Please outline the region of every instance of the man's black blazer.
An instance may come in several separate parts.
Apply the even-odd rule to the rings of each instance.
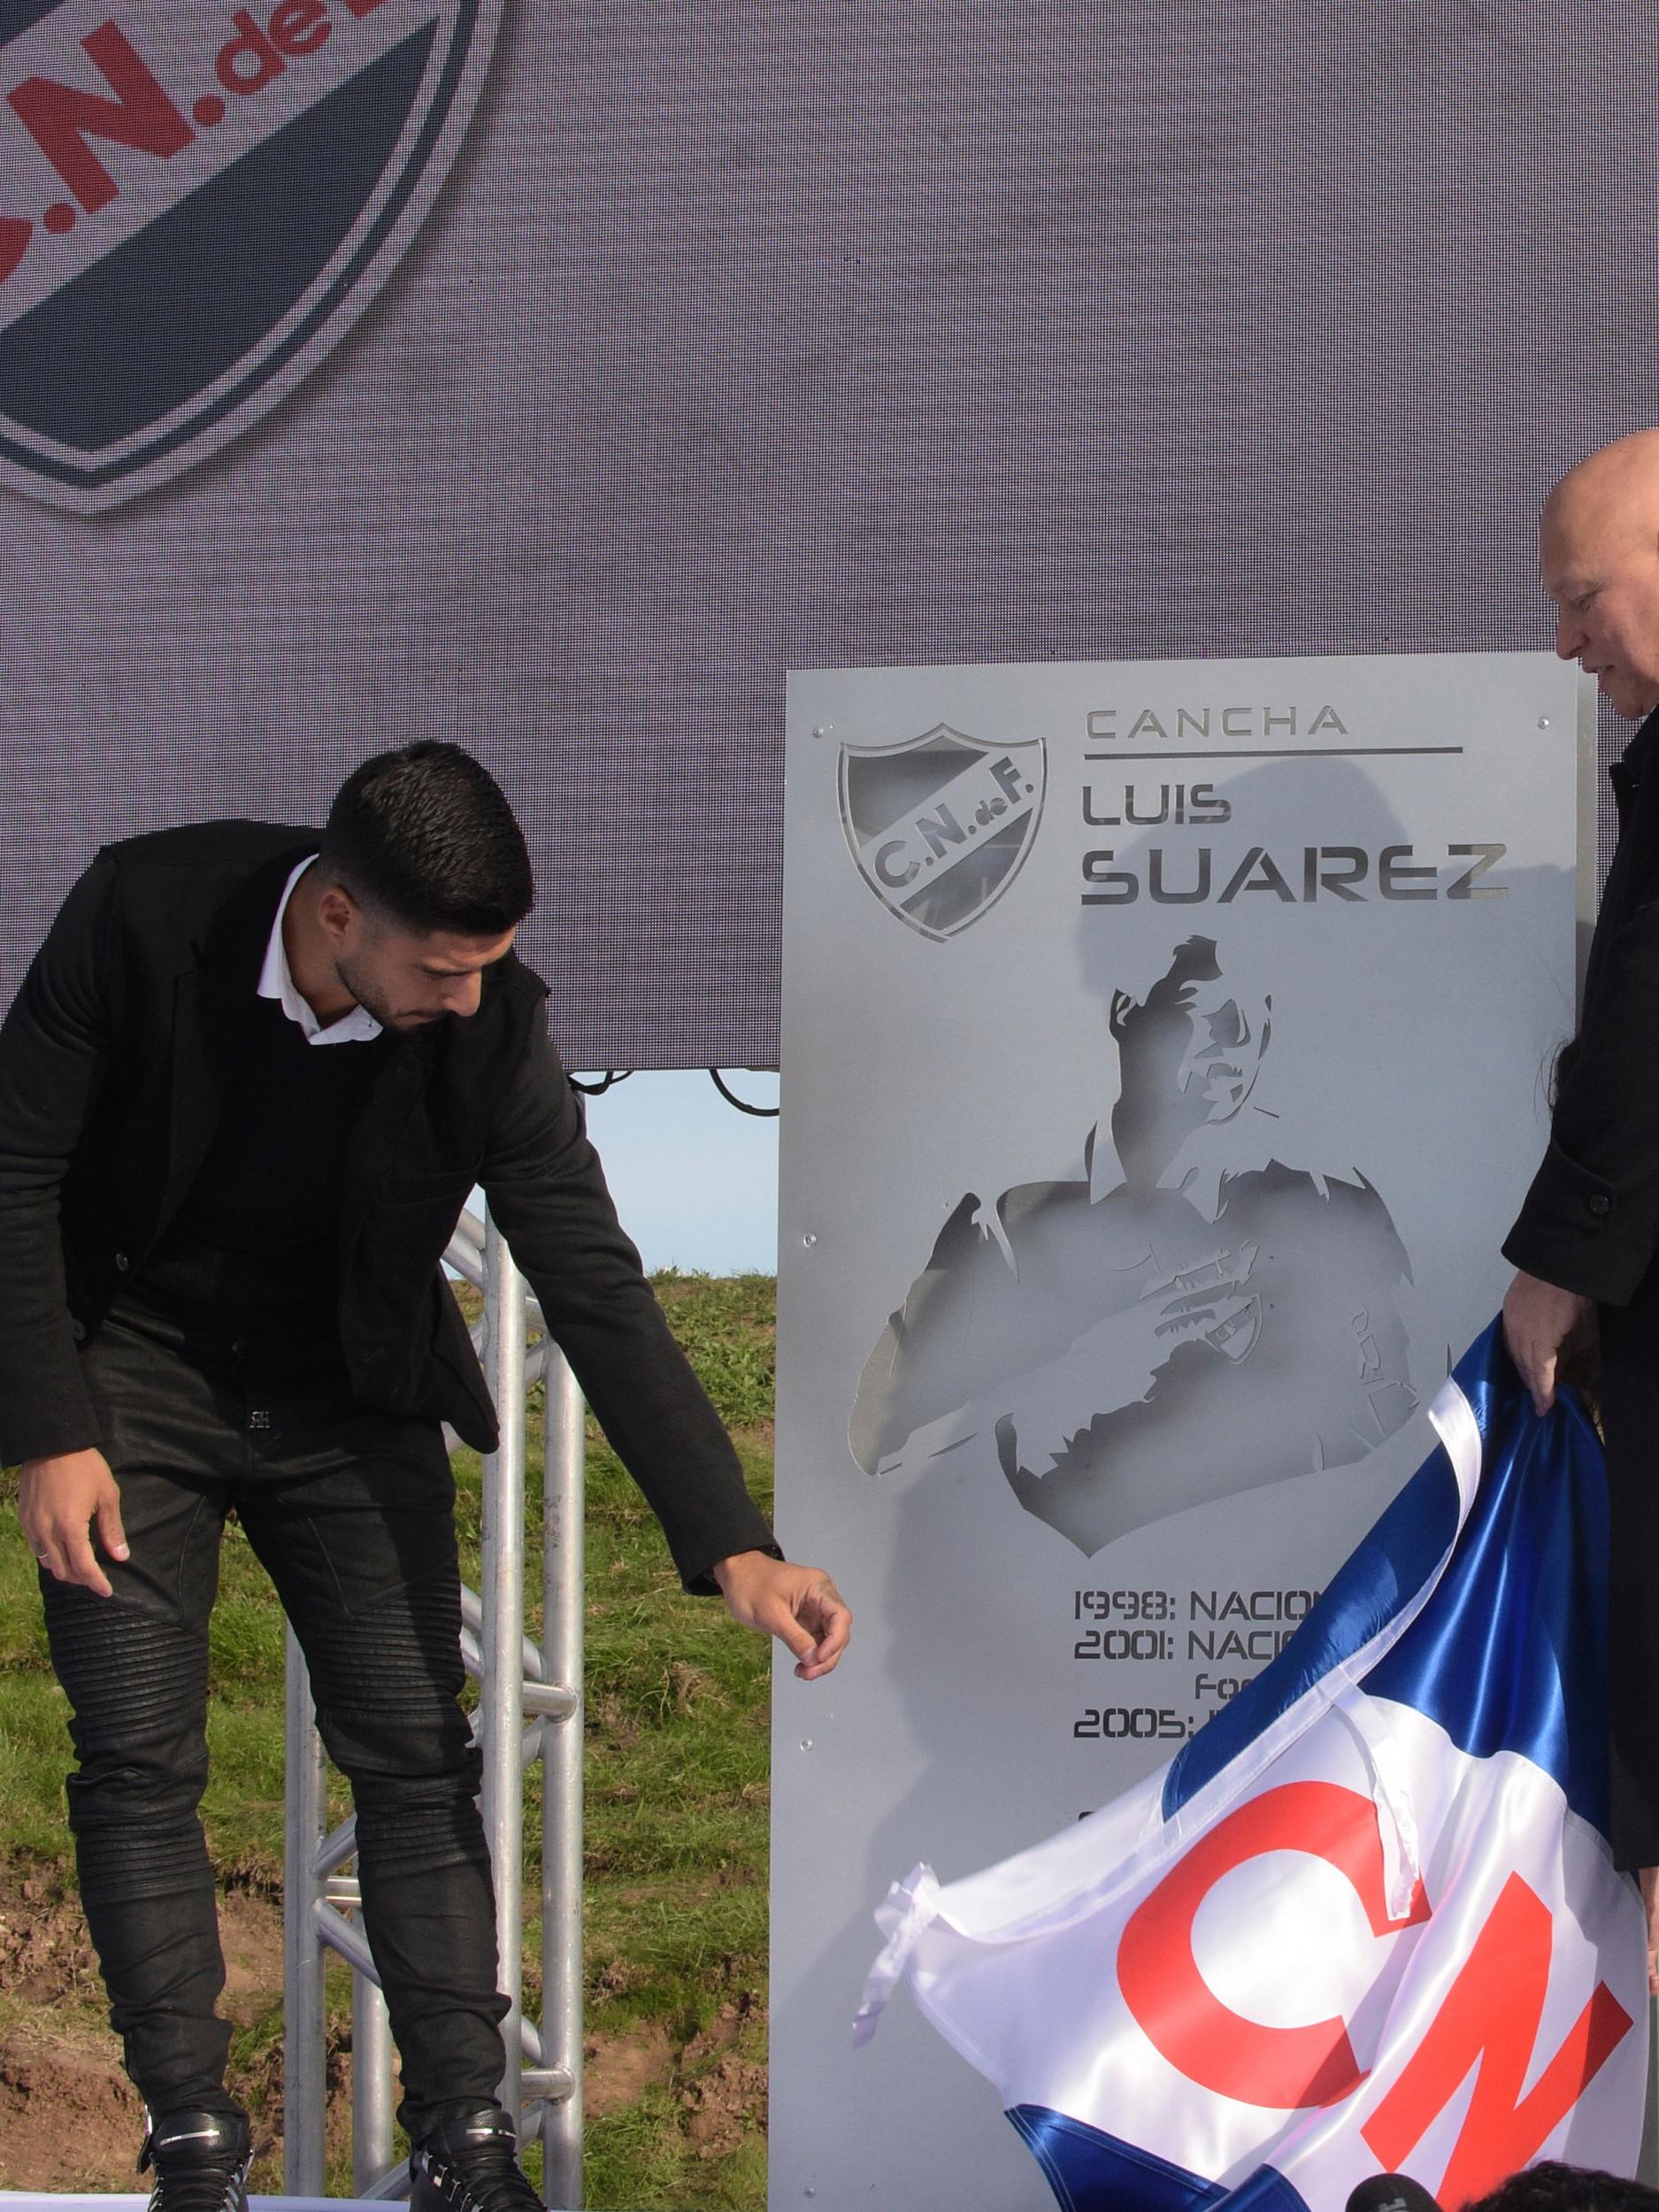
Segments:
[[[7,1463],[99,1444],[98,1423],[78,1364],[127,1278],[141,1270],[204,1160],[256,989],[279,897],[289,872],[321,841],[316,830],[249,822],[217,822],[164,832],[107,847],[70,893],[0,1029],[0,1462]],[[743,1548],[774,1548],[768,1525],[749,1498],[730,1440],[675,1343],[614,1210],[572,1090],[545,1033],[543,983],[511,955],[486,971],[478,1014],[438,1021],[400,1038],[382,1064],[351,1139],[340,1222],[339,1326],[355,1394],[369,1405],[447,1421],[481,1450],[495,1442],[495,1409],[439,1262],[470,1191],[479,1184],[600,1423],[662,1522],[687,1586],[709,1589],[711,1563]]]
[[[1533,1276],[1612,1306],[1627,1306],[1637,1296],[1659,1250],[1659,712],[1647,718],[1610,773],[1620,821],[1619,842],[1601,901],[1588,962],[1579,1033],[1562,1057],[1549,1148],[1502,1250],[1512,1263]]]

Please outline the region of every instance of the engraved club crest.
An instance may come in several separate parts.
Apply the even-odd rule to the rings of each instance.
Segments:
[[[86,512],[119,503],[226,445],[281,399],[339,342],[396,265],[446,178],[476,103],[497,28],[503,0],[0,0],[0,481],[55,504]]]
[[[1009,887],[1031,848],[1041,813],[1046,781],[1046,750],[1040,737],[993,746],[941,724],[899,746],[877,749],[842,744],[838,772],[841,818],[849,849],[865,882],[891,913],[932,940],[942,941],[974,923]]]

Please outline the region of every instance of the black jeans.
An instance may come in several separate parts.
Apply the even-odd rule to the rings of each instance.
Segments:
[[[131,2077],[153,2115],[186,2108],[234,2109],[223,2083],[230,2031],[214,2011],[223,1982],[213,1879],[196,1811],[206,1778],[207,1623],[216,1593],[221,1531],[233,1508],[278,1592],[309,1663],[323,1743],[353,1789],[365,1930],[381,1977],[403,2065],[404,2124],[417,2139],[447,2108],[493,2100],[503,2066],[492,1882],[476,1798],[480,1764],[460,1707],[459,1593],[449,1464],[436,1425],[356,1406],[337,1384],[294,1383],[284,1397],[248,1371],[240,1341],[143,1311],[110,1320],[83,1358],[121,1498],[129,1561],[103,1561],[115,1594],[107,1600],[41,1575],[52,1659],[69,1701],[78,1768],[66,1786],[84,1907]]]

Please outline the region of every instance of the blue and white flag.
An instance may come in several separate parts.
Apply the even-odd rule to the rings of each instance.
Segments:
[[[1542,2156],[1633,2173],[1644,2114],[1647,2005],[1643,1917],[1632,1880],[1615,1870],[1606,1837],[1606,1493],[1601,1448],[1583,1409],[1568,1396],[1540,1420],[1509,1365],[1495,1324],[1465,1357],[1432,1409],[1440,1445],[1349,1560],[1283,1653],[1152,1778],[1087,1820],[976,1877],[941,1886],[926,1865],[894,1887],[877,1917],[889,1940],[870,1977],[856,2034],[864,2038],[901,1974],[935,2026],[993,2084],[1067,2212],[1325,2212],[1378,2170],[1410,2172],[1449,2212]]]

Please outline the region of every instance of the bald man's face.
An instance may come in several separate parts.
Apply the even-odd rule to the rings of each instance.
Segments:
[[[1623,502],[1570,497],[1551,503],[1540,527],[1540,575],[1546,590],[1558,609],[1555,650],[1594,675],[1617,712],[1632,719],[1643,718],[1659,706],[1659,528],[1643,527]]]

